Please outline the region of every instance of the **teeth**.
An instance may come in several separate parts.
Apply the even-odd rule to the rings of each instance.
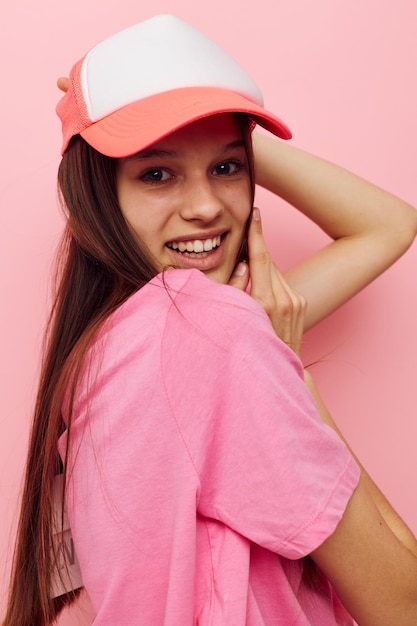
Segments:
[[[174,250],[178,250],[179,252],[196,253],[209,252],[216,248],[220,245],[221,241],[221,235],[213,238],[203,240],[185,241],[176,241],[168,243],[167,246]]]

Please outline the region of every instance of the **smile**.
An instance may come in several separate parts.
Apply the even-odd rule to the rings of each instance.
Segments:
[[[221,245],[221,235],[215,237],[202,240],[200,239],[185,241],[175,241],[167,243],[167,247],[186,256],[190,256],[193,257],[197,255],[201,258],[207,256],[208,253],[211,252]]]

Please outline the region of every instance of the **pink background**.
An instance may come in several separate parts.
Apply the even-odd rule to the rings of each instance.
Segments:
[[[121,28],[160,12],[173,12],[205,31],[238,58],[263,89],[267,105],[287,121],[294,133],[293,143],[337,162],[417,205],[416,168],[417,158],[417,93],[415,85],[417,53],[417,6],[414,0],[363,0],[359,2],[324,0],[258,0],[250,6],[236,0],[191,3],[187,0],[155,0],[150,3],[127,0],[74,0],[67,2],[22,0],[3,8],[1,24],[1,148],[0,201],[1,271],[0,516],[0,589],[4,589],[10,561],[10,535],[15,517],[39,362],[39,349],[48,307],[50,280],[49,268],[62,225],[56,197],[55,178],[59,159],[60,131],[54,108],[59,96],[54,81],[95,42]],[[417,366],[416,285],[417,248],[416,244],[393,268],[357,297],[306,336],[306,357],[319,363],[313,370],[329,407],[354,449],[408,524],[417,533],[417,507],[415,483],[417,472],[415,403]],[[324,243],[326,237],[292,210],[261,191],[258,197],[275,257],[283,269]]]

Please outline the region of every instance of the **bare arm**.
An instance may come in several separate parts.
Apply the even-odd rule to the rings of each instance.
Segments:
[[[341,520],[335,531],[311,556],[330,581],[347,609],[360,626],[415,626],[417,622],[417,559],[394,535],[375,505],[362,477],[359,484],[352,496]]]
[[[286,273],[286,278],[290,286],[307,298],[308,306],[304,329],[310,328],[344,303],[385,270],[407,250],[417,233],[417,212],[410,205],[344,169],[268,136],[254,133],[254,143],[256,178],[257,183],[281,197],[307,216],[334,240],[327,246]]]

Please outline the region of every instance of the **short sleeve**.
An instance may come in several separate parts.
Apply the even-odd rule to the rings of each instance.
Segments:
[[[168,315],[161,345],[162,378],[171,411],[199,480],[197,509],[200,514],[220,521],[252,541],[287,558],[299,558],[315,549],[334,531],[358,482],[359,470],[344,444],[334,432],[321,421],[312,398],[304,383],[301,363],[290,349],[277,338],[263,309],[249,296],[229,286],[219,285],[195,273],[181,291],[176,293]]]

